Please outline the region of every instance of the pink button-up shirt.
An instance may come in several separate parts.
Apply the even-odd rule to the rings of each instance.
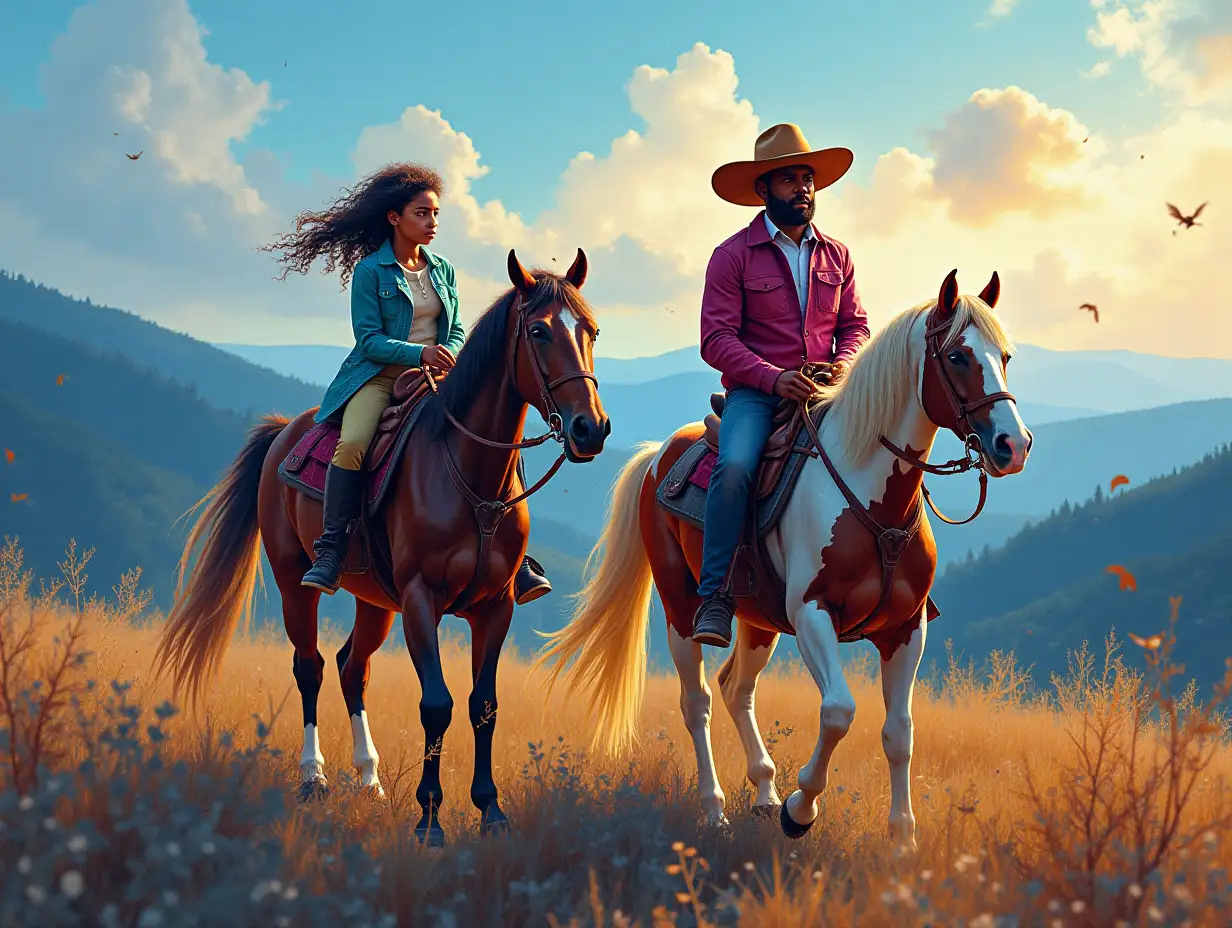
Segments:
[[[856,288],[853,267],[847,247],[812,228],[817,238],[809,265],[807,305],[803,314],[787,258],[770,238],[763,211],[746,227],[715,248],[707,269],[700,319],[700,347],[702,359],[722,373],[723,387],[750,386],[772,394],[775,380],[784,370],[799,369],[804,362],[828,362],[850,359],[871,334]]]

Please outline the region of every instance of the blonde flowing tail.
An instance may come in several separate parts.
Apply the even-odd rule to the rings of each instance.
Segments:
[[[638,511],[643,481],[662,443],[639,442],[613,484],[604,530],[588,558],[583,572],[584,586],[574,598],[576,602],[569,624],[555,633],[540,633],[548,642],[534,661],[536,666],[552,665],[546,691],[551,692],[567,661],[576,658],[566,675],[568,693],[583,689],[590,691],[589,706],[596,723],[591,746],[601,745],[611,754],[622,752],[637,742],[636,727],[645,685],[647,661],[646,641],[652,588],[652,574],[641,536]]]
[[[205,509],[188,536],[180,559],[178,589],[155,654],[154,673],[156,680],[170,671],[177,696],[186,689],[192,703],[196,703],[206,682],[216,676],[223,657],[241,617],[250,621],[255,584],[260,576],[260,536],[258,526],[257,499],[262,467],[268,450],[289,422],[284,416],[267,415],[250,430],[246,443],[220,481],[189,513],[205,504]],[[193,552],[203,542],[202,550],[191,571],[188,566]]]

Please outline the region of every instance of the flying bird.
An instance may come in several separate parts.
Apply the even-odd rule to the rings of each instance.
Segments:
[[[1106,572],[1118,576],[1118,588],[1122,590],[1127,589],[1137,591],[1136,579],[1132,573],[1121,565],[1113,564],[1106,567]]]
[[[141,150],[135,154],[126,153],[126,157],[131,160],[134,161],[138,160],[143,153],[143,150]]]
[[[15,503],[25,501],[28,497],[28,493],[18,493],[14,492],[10,494],[11,502]]]
[[[119,133],[117,132],[112,132],[112,135],[116,137],[118,137]]]
[[[5,456],[8,463],[12,464],[15,458],[15,453],[13,450],[5,448]]]
[[[56,379],[56,383],[58,386],[62,386],[66,379],[66,375],[62,373],[58,375]]]
[[[1202,203],[1191,215],[1186,216],[1174,205],[1170,203],[1166,204],[1170,214],[1178,223],[1186,228],[1191,228],[1196,225],[1203,225],[1195,221],[1201,213],[1209,201]]]
[[[1120,486],[1127,485],[1131,482],[1128,477],[1122,474],[1118,474],[1110,481],[1110,492],[1114,491]]]
[[[1083,143],[1086,143],[1089,139],[1089,137],[1082,139]]]
[[[1156,650],[1160,648],[1162,644],[1163,638],[1162,634],[1158,633],[1144,638],[1132,633],[1127,633],[1132,642],[1146,650]]]
[[[1089,303],[1084,303],[1077,307],[1081,310],[1088,310],[1093,314],[1094,320],[1097,324],[1099,321],[1099,313],[1098,308],[1095,304]]]

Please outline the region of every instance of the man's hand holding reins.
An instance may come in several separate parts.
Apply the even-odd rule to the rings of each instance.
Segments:
[[[774,384],[774,393],[778,396],[802,402],[813,398],[818,390],[818,385],[799,371],[787,370],[778,376]]]

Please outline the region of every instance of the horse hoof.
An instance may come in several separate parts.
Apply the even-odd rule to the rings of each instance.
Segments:
[[[785,802],[780,805],[780,822],[781,828],[785,836],[793,840],[797,840],[801,838],[809,832],[816,820],[807,824],[802,825],[796,822],[791,816],[788,811],[788,804]]]
[[[755,819],[772,820],[782,807],[782,803],[769,803],[761,805],[755,805],[751,807],[751,814]]]
[[[414,832],[416,839],[420,846],[432,851],[443,850],[446,845],[446,839],[443,830],[434,822],[431,827],[416,827]]]
[[[303,782],[296,792],[297,801],[302,804],[321,800],[328,796],[329,788],[326,780],[321,777]]]
[[[361,794],[373,802],[382,804],[386,802],[387,796],[382,786],[379,782],[361,788]]]
[[[505,814],[494,802],[481,816],[481,826],[480,830],[483,837],[507,835],[510,831],[510,824]]]

